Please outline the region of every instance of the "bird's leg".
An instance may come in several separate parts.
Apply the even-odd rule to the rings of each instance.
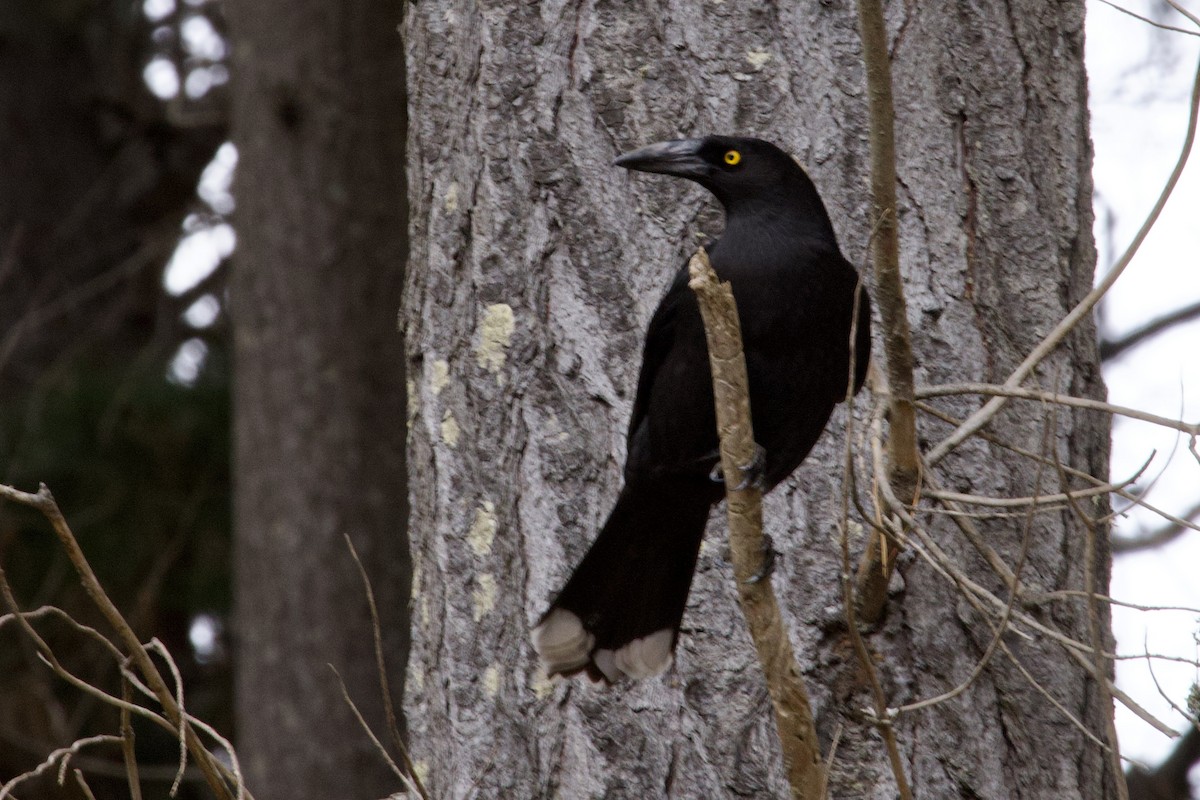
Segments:
[[[767,488],[765,477],[766,455],[766,449],[756,442],[754,446],[754,453],[748,463],[739,467],[743,477],[742,481],[732,488],[736,491],[742,491],[752,487],[764,492]],[[713,482],[724,483],[724,474],[719,459],[710,472],[709,477]]]

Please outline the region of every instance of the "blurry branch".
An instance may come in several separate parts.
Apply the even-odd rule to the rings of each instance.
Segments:
[[[1113,555],[1137,552],[1155,548],[1172,541],[1189,530],[1194,530],[1193,526],[1171,522],[1155,530],[1130,536],[1114,536],[1111,543]],[[1200,503],[1198,503],[1182,514],[1181,519],[1194,524],[1200,516]]]
[[[1107,362],[1129,349],[1175,326],[1200,318],[1200,302],[1196,302],[1150,321],[1118,339],[1102,339],[1099,344],[1099,352],[1101,361]]]
[[[130,625],[104,591],[48,488],[43,484],[35,495],[0,484],[0,497],[28,506],[42,513],[50,523],[86,591],[117,635],[124,650],[93,629],[77,624],[62,611],[40,609],[34,614],[55,613],[66,618],[78,629],[101,641],[115,660],[122,665],[121,672],[128,683],[122,693],[128,695],[130,686],[158,703],[164,711],[161,715],[126,698],[118,698],[76,677],[63,667],[48,644],[33,628],[30,621],[32,615],[21,612],[4,573],[0,569],[0,591],[12,613],[0,618],[0,622],[14,618],[34,643],[43,662],[74,687],[122,711],[149,719],[177,736],[183,750],[191,755],[218,800],[251,798],[242,781],[236,757],[230,744],[208,725],[186,714],[178,671],[160,643],[153,641],[149,647],[142,644]],[[197,728],[228,749],[233,769],[226,768],[205,746],[197,733]],[[151,650],[165,658],[177,686],[173,693],[152,659]],[[124,736],[113,736],[112,740],[126,748],[126,759],[131,746]],[[139,678],[126,664],[136,667]],[[131,772],[130,783],[137,779]],[[29,774],[17,777],[25,781]],[[180,775],[184,766],[181,758]]]
[[[1195,764],[1200,763],[1200,729],[1191,725],[1168,757],[1154,769],[1134,765],[1127,774],[1130,800],[1191,800],[1191,794],[1188,773]]]
[[[1028,355],[1003,384],[1006,390],[1015,390],[1032,372],[1092,310],[1126,269],[1155,223],[1172,193],[1187,162],[1195,139],[1198,112],[1200,112],[1200,62],[1198,62],[1196,75],[1193,81],[1187,131],[1177,162],[1153,208],[1123,255],[1095,286]],[[926,464],[932,466],[989,423],[1007,402],[1007,397],[995,396],[974,413],[949,436],[927,453]]]
[[[1152,26],[1169,31],[1181,33],[1192,36],[1200,36],[1198,32],[1164,24],[1136,13],[1117,4],[1108,0],[1100,0],[1102,3]]]
[[[695,292],[703,320],[711,368],[723,474],[725,481],[732,560],[739,601],[751,634],[772,700],[792,797],[801,800],[820,800],[825,789],[825,777],[811,708],[772,587],[762,527],[761,491],[747,480],[744,466],[754,462],[755,452],[746,370],[738,313],[730,286],[719,282],[702,247],[689,262],[690,288]]]
[[[424,800],[428,800],[428,795],[416,780],[415,772],[406,774],[395,762],[373,731],[350,696],[344,681],[335,667],[331,664],[327,664],[338,682],[342,696],[361,727],[370,739],[381,756],[389,767],[397,776],[407,791],[413,791]]]
[[[913,387],[913,355],[903,283],[899,262],[899,237],[897,208],[893,94],[887,34],[880,0],[859,0],[858,7],[868,99],[872,215],[877,221],[877,234],[871,238],[871,249],[875,278],[875,295],[880,309],[886,365],[889,431],[887,443],[889,458],[887,479],[898,497],[914,502],[919,493],[921,462],[917,441]],[[883,617],[889,583],[899,549],[899,542],[885,533],[883,543],[871,536],[859,567],[857,594],[860,615],[867,624],[875,624]]]
[[[418,775],[399,731],[388,680],[382,642],[382,630],[372,587],[369,578],[349,535],[345,535],[345,541],[357,568],[362,581],[372,623],[376,664],[386,721],[393,746],[400,757],[404,768],[398,769],[385,748],[375,736],[352,702],[339,674],[338,678],[344,696],[358,720],[392,769],[398,773],[403,783],[420,797],[427,800],[429,796]]]
[[[1178,3],[1177,0],[1165,0],[1171,7],[1184,16],[1200,28],[1200,17],[1189,11]]]

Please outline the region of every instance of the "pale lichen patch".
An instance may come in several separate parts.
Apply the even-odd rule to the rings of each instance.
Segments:
[[[439,395],[446,387],[450,383],[448,362],[443,359],[437,359],[432,362],[430,370],[429,383],[430,390],[435,397]]]
[[[489,698],[494,698],[498,695],[500,684],[500,672],[499,667],[495,664],[491,664],[485,670],[483,676],[483,687],[484,691]]]
[[[494,610],[497,588],[495,577],[488,573],[483,573],[477,576],[477,585],[473,594],[473,617],[476,622],[480,621],[487,614]]]
[[[745,57],[747,62],[757,71],[762,69],[765,65],[771,61],[773,57],[771,53],[764,49],[752,49],[746,52]]]
[[[511,343],[511,339],[515,326],[513,309],[506,303],[497,303],[488,306],[484,312],[484,316],[479,326],[479,337],[476,349],[476,358],[479,366],[493,373],[498,373],[506,361],[506,352]]]
[[[534,674],[531,680],[531,687],[538,699],[543,699],[551,694],[554,687],[553,683],[543,670],[539,669]]]
[[[495,513],[495,504],[490,501],[484,501],[480,508],[476,509],[474,520],[468,533],[468,542],[473,552],[478,556],[482,557],[491,551],[498,525]]]
[[[419,411],[420,406],[419,397],[415,381],[410,378],[406,382],[407,408],[407,427],[411,427]]]
[[[461,429],[452,412],[448,408],[443,417],[441,425],[441,435],[444,442],[451,448],[455,448],[459,441],[461,433]]]
[[[425,676],[423,666],[415,663],[409,667],[408,684],[414,691],[422,691],[424,687],[424,680]]]

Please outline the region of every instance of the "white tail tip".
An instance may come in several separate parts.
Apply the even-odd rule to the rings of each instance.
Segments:
[[[534,648],[538,654],[548,674],[567,673],[580,669],[589,662],[595,641],[593,635],[584,630],[582,623],[577,615],[564,609],[556,608],[532,632],[531,636]]]
[[[614,682],[623,675],[639,680],[659,675],[671,665],[673,659],[672,646],[674,635],[672,629],[662,629],[649,635],[632,641],[614,651],[602,649],[596,652],[594,658],[596,664],[610,682]]]

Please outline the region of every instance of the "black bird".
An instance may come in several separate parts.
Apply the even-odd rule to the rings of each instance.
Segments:
[[[724,496],[724,488],[713,477],[719,456],[710,367],[700,314],[685,267],[678,273],[649,324],[629,431],[624,487],[599,536],[533,632],[533,644],[549,674],[586,672],[593,679],[611,683],[624,675],[639,679],[661,673],[671,662],[710,507]],[[724,207],[726,223],[722,237],[707,248],[715,272],[732,284],[742,327],[755,438],[763,451],[759,480],[768,491],[796,469],[818,440],[836,404],[845,399],[850,372],[852,321],[859,275],[839,251],[830,219],[812,181],[788,154],[760,139],[710,136],[658,143],[620,156],[614,164],[629,169],[689,178],[712,192]],[[853,388],[856,393],[865,378],[870,346],[870,308],[865,292],[860,292]]]

